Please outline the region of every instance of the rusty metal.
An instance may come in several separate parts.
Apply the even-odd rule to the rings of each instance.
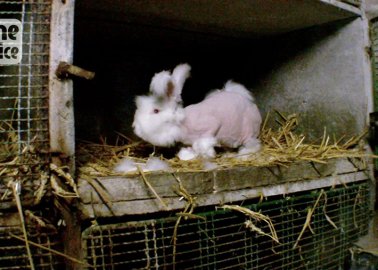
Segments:
[[[74,65],[72,65],[66,62],[60,62],[56,71],[56,76],[60,79],[66,79],[70,77],[77,77],[89,80],[92,80],[95,76],[95,72],[89,71]]]

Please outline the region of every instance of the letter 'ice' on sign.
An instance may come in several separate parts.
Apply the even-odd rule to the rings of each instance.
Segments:
[[[21,63],[22,53],[22,25],[20,21],[16,19],[0,19],[0,65],[12,65]]]

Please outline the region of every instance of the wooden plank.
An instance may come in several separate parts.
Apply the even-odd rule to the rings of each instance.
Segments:
[[[227,191],[231,191],[280,183],[293,182],[301,180],[312,179],[338,174],[353,172],[364,169],[362,164],[354,164],[350,161],[346,159],[331,160],[326,164],[314,164],[306,162],[295,163],[288,167],[281,166],[263,167],[243,167],[205,172],[189,173],[176,173],[186,190],[192,195],[209,194]],[[140,200],[156,198],[149,188],[148,188],[140,176],[131,176],[127,177],[104,177],[96,179],[108,194],[112,202]],[[178,183],[173,175],[169,173],[154,173],[146,175],[149,182],[160,197],[171,197],[176,195],[175,191],[178,187]],[[90,184],[84,179],[80,179],[78,186],[80,196],[83,203],[100,203],[102,200]]]
[[[112,199],[112,201],[120,201],[129,200],[127,201],[146,199],[155,197],[146,185],[140,176],[134,176],[132,177],[108,177],[98,178],[94,181],[98,181],[101,184]],[[177,174],[183,185],[188,191],[191,194],[213,193],[213,182],[214,176],[212,172],[200,172],[198,173],[181,173]],[[174,190],[178,188],[178,183],[176,179],[172,174],[166,173],[156,173],[154,174],[147,174],[146,177],[157,193],[162,197],[171,197],[176,195]],[[79,180],[78,188],[81,200],[84,203],[96,203],[101,202],[101,199],[89,183],[84,178]]]
[[[49,120],[50,142],[50,151],[68,157],[67,161],[72,173],[74,172],[75,137],[74,130],[73,94],[73,84],[72,80],[61,80],[56,77],[55,72],[61,60],[72,64],[73,58],[73,29],[75,0],[68,0],[66,1],[52,1],[51,30],[50,41],[49,96]]]
[[[338,185],[351,183],[369,179],[365,171],[361,171],[309,180],[305,180],[287,183],[278,183],[274,185],[263,186],[232,191],[227,191],[210,194],[204,194],[196,196],[196,201],[199,206],[214,205],[218,205],[240,201],[253,198],[257,198],[262,195],[266,197],[285,194],[289,194],[301,191],[330,187]],[[124,201],[114,202],[111,210],[105,205],[101,203],[83,204],[78,205],[83,218],[108,217],[151,213],[167,211],[157,199],[142,199],[144,200]],[[186,202],[178,197],[163,198],[170,211],[183,209]]]

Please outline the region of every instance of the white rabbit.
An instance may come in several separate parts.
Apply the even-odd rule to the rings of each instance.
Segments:
[[[216,90],[212,92],[201,102],[183,108],[181,104],[181,93],[185,80],[190,76],[190,66],[186,64],[180,64],[171,72],[163,71],[154,75],[150,87],[150,96],[137,96],[136,101],[137,109],[135,113],[133,125],[135,134],[156,146],[171,146],[178,142],[188,146],[181,149],[178,155],[180,159],[187,160],[200,156],[206,158],[215,156],[214,146],[224,146],[234,148],[239,148],[239,154],[243,155],[259,151],[261,146],[258,138],[261,122],[261,115],[250,92],[242,85],[229,80],[222,90]]]

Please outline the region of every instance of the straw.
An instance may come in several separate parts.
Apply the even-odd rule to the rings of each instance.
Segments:
[[[11,237],[12,237],[24,242],[41,249],[48,251],[57,255],[65,258],[76,263],[84,265],[88,267],[92,267],[93,268],[94,266],[85,262],[79,260],[73,257],[67,255],[61,252],[57,251],[53,249],[48,248],[40,244],[30,241],[26,240],[28,239],[22,238],[20,237],[11,233],[9,233]]]
[[[143,171],[140,167],[141,166],[137,166],[139,172],[144,182],[151,191],[160,202],[163,206],[166,209],[164,210],[169,210],[168,206],[158,194],[156,191],[147,179],[146,176]]]
[[[13,183],[12,187],[13,189],[13,193],[16,201],[17,207],[19,213],[21,224],[22,229],[25,241],[26,251],[27,249],[27,255],[29,260],[30,266],[31,269],[34,270],[35,268],[31,252],[26,228],[25,221],[23,213],[21,201],[20,197],[21,187],[21,183],[19,182],[15,182],[17,183]]]
[[[175,191],[181,198],[186,200],[186,204],[183,211],[177,214],[178,218],[176,221],[174,228],[172,239],[173,252],[173,269],[175,269],[176,261],[176,252],[177,234],[178,228],[181,222],[182,218],[186,219],[191,218],[196,218],[204,220],[206,218],[196,215],[194,215],[193,212],[196,206],[196,197],[192,197],[189,192],[185,189],[179,177],[178,177],[174,174],[172,174],[178,183],[179,187],[175,189]]]
[[[248,217],[250,218],[250,220],[247,220],[245,223],[246,228],[248,228],[252,231],[254,231],[262,235],[270,237],[274,241],[279,244],[280,243],[276,231],[272,222],[270,218],[269,217],[257,212],[255,212],[247,208],[237,205],[225,205],[218,207],[221,208],[236,211],[242,213]],[[270,234],[264,232],[253,223],[251,219],[255,220],[258,222],[263,221],[268,225],[270,232]]]
[[[363,149],[359,147],[359,144],[366,134],[366,131],[356,136],[345,139],[345,135],[338,139],[329,135],[325,127],[322,136],[319,140],[319,144],[306,142],[307,135],[297,134],[296,130],[299,124],[298,116],[295,114],[284,116],[282,113],[276,112],[277,117],[276,122],[279,126],[275,129],[268,126],[270,114],[268,114],[263,123],[260,134],[260,139],[262,143],[262,149],[259,153],[250,155],[239,159],[236,154],[232,155],[224,155],[220,154],[211,161],[218,166],[218,169],[229,169],[235,167],[244,167],[253,166],[258,167],[278,165],[288,165],[295,162],[305,161],[319,163],[327,163],[329,159],[342,158],[378,158],[376,156],[369,154]],[[118,145],[107,145],[104,138],[102,144],[86,142],[80,142],[78,145],[78,160],[79,176],[84,175],[92,177],[112,176],[121,174],[113,171],[114,166],[121,159],[126,157],[129,159],[139,163],[145,163],[152,153],[156,156],[161,155],[161,159],[168,163],[174,172],[200,172],[205,171],[204,162],[200,159],[188,161],[179,160],[177,157],[169,158],[163,157],[166,151],[173,153],[178,151],[178,148],[170,149],[166,150],[161,148],[156,147],[144,142],[133,141],[120,133],[117,133],[119,137],[116,141]],[[139,171],[122,174],[124,175],[132,175],[139,174]]]

